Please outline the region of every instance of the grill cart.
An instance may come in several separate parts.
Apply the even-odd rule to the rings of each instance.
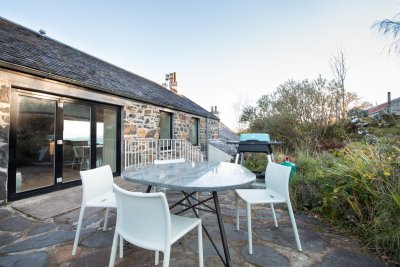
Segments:
[[[245,134],[241,134],[239,140],[240,141],[229,141],[228,143],[237,145],[237,154],[235,159],[235,163],[239,163],[243,166],[243,154],[246,152],[264,153],[267,154],[267,158],[269,162],[274,160],[273,153],[273,145],[282,145],[282,142],[272,141],[271,142],[269,134],[265,133],[249,133]]]

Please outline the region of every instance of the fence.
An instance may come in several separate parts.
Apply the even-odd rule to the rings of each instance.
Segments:
[[[133,139],[126,139],[124,148],[125,152],[125,169],[130,167],[152,165],[155,160],[162,160],[184,158],[187,162],[204,161],[204,154],[200,150],[200,146],[194,146],[186,140],[178,139],[163,139],[141,138],[137,138]]]

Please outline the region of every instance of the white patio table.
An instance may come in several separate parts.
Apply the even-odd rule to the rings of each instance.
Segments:
[[[195,216],[199,217],[197,210],[202,210],[214,212],[217,218],[225,257],[222,256],[203,224],[203,228],[225,266],[232,266],[219,203],[217,192],[247,187],[254,182],[256,178],[255,174],[244,167],[237,164],[222,162],[206,162],[175,163],[135,167],[126,170],[121,174],[125,180],[149,186],[146,192],[150,192],[152,186],[180,191],[184,194],[184,198],[176,203],[170,206],[171,209],[178,205],[184,205],[186,208],[176,213],[178,214],[188,210],[192,210]],[[212,196],[202,200],[194,198],[195,192],[211,192]],[[213,200],[215,209],[206,204],[208,200]],[[191,203],[191,199],[196,201]],[[183,204],[186,199],[187,204]]]

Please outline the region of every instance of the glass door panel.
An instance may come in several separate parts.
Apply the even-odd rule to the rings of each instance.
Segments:
[[[101,107],[97,107],[96,112],[96,119],[97,117],[96,126],[96,130],[97,134],[96,139],[96,167],[106,165],[110,165],[113,172],[117,172],[116,163],[117,157],[116,153],[117,137],[117,111],[113,109],[109,109]]]
[[[91,159],[90,150],[90,135],[91,131],[90,115],[91,109],[89,105],[73,103],[63,103],[64,110],[63,125],[63,142],[64,146],[63,157],[63,183],[79,180],[80,178],[79,171],[90,169]]]
[[[54,143],[56,114],[56,101],[52,100],[20,95],[17,99],[16,140],[16,193],[22,192],[54,185],[55,181],[54,176],[54,157],[55,147]]]

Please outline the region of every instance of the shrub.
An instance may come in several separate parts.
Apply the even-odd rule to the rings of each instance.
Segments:
[[[258,153],[245,153],[245,158],[244,165],[245,167],[253,172],[261,173],[261,172],[265,171],[267,163],[267,159],[266,154]]]
[[[400,260],[400,213],[400,183],[399,174],[400,150],[398,137],[381,141],[380,145],[372,146],[361,143],[351,143],[344,148],[331,153],[311,154],[300,154],[296,156],[297,173],[292,184],[292,193],[295,207],[307,210],[311,210],[340,225],[344,226],[363,239],[368,247],[395,260]]]

